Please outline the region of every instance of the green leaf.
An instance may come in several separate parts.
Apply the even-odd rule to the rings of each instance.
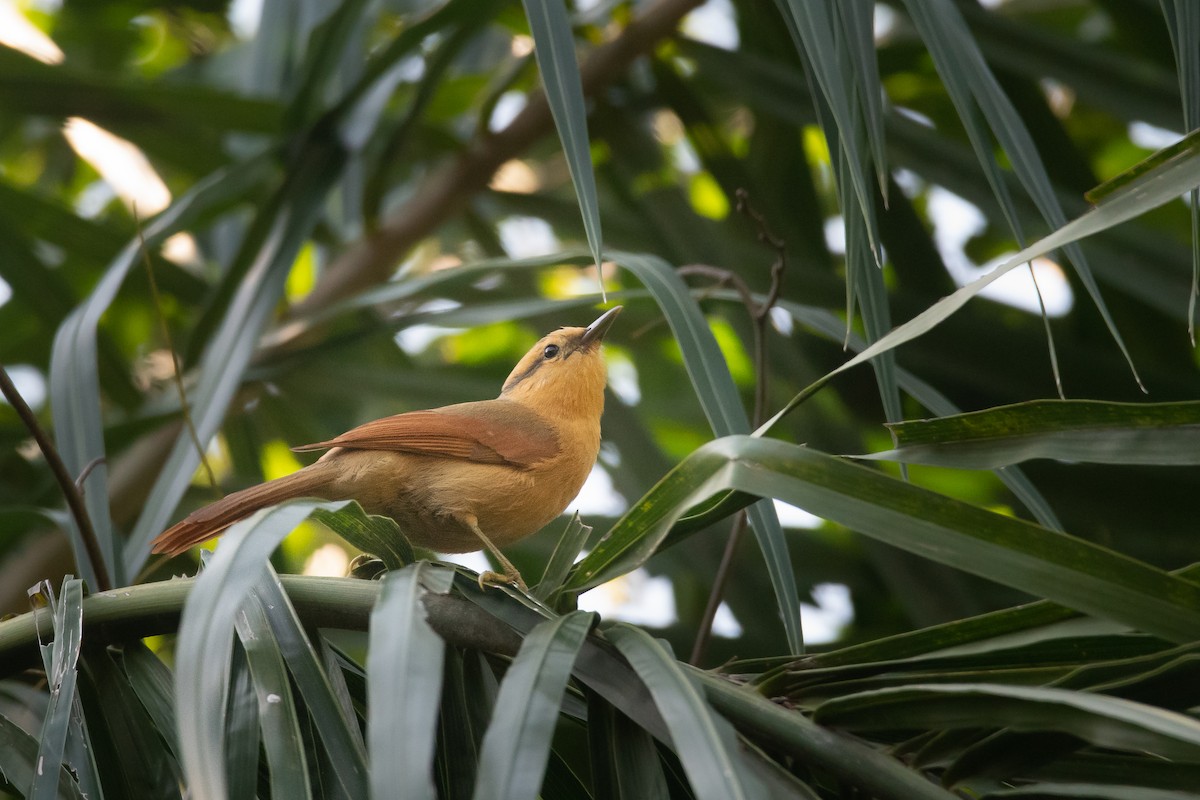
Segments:
[[[206,569],[199,575],[182,611],[176,648],[175,703],[178,716],[180,756],[190,791],[196,796],[221,797],[226,795],[224,705],[230,683],[230,668],[235,620],[246,597],[262,578],[267,558],[280,541],[315,508],[338,509],[343,503],[319,503],[312,501],[295,501],[260,512],[230,527]]]
[[[173,683],[171,670],[141,641],[124,645],[120,652],[120,663],[135,694],[152,721],[155,729],[178,760],[179,749],[175,709],[173,702]]]
[[[1091,800],[1188,800],[1195,797],[1193,792],[1149,788],[1144,786],[1089,783],[1061,783],[1033,782],[1016,788],[1002,789],[988,793],[987,798],[1036,798],[1042,800],[1050,798],[1087,798]]]
[[[332,655],[322,641],[323,660],[310,640],[288,596],[283,590],[278,575],[268,566],[266,576],[254,585],[253,592],[263,607],[284,659],[309,712],[313,731],[323,743],[331,769],[342,791],[352,798],[368,796],[368,769],[366,747],[340,671],[333,662]]]
[[[293,171],[260,215],[255,232],[247,235],[240,258],[252,258],[252,268],[238,284],[217,331],[201,359],[199,381],[190,394],[191,416],[199,441],[206,442],[219,430],[229,404],[239,387],[263,329],[276,308],[293,262],[322,210],[326,191],[340,173],[346,153],[339,148],[313,148],[306,160],[293,165]],[[125,574],[135,574],[146,561],[151,540],[161,532],[189,484],[200,459],[189,430],[181,430],[123,550]]]
[[[939,495],[811,448],[751,437],[729,437],[712,441],[691,454],[616,523],[610,533],[577,567],[567,585],[574,590],[590,587],[640,566],[655,552],[675,521],[689,508],[719,492],[734,489],[782,500],[870,537],[948,565],[1100,617],[1121,622],[1172,641],[1187,642],[1200,637],[1200,587],[1097,545]]]
[[[1119,698],[1053,688],[1013,686],[993,684],[917,684],[908,687],[867,692],[828,701],[816,709],[816,722],[858,731],[893,729],[978,727],[982,719],[991,725],[1022,730],[1055,730],[1075,735],[1094,745],[1124,750],[1145,751],[1160,757],[1190,761],[1200,760],[1200,722],[1187,716]]]
[[[370,777],[373,797],[436,798],[432,769],[442,688],[445,643],[426,622],[422,596],[429,590],[443,595],[449,590],[454,572],[435,569],[426,561],[386,575],[378,604],[371,614],[368,660],[368,706],[367,737],[372,766]]]
[[[32,786],[35,780],[41,780],[41,774],[57,775],[53,797],[71,800],[84,800],[84,796],[66,768],[60,765],[55,769],[42,767],[38,755],[39,745],[35,739],[6,717],[0,714],[0,772],[8,782],[19,788]]]
[[[78,476],[88,464],[106,457],[97,362],[97,328],[101,318],[116,297],[130,269],[141,260],[140,242],[134,239],[116,257],[85,302],[75,309],[59,328],[55,336],[49,374],[49,395],[55,423],[55,443],[69,471]],[[216,173],[201,182],[146,225],[143,234],[147,246],[153,246],[188,225],[207,210],[242,195],[261,179],[263,162],[255,161]],[[108,506],[109,498],[106,462],[100,460],[83,483],[85,503],[114,585],[124,585],[137,568],[128,571],[118,556]],[[91,586],[96,586],[94,573],[77,529],[70,527],[72,548],[81,573]]]
[[[77,666],[81,650],[83,622],[83,580],[69,578],[64,581],[61,594],[54,606],[54,642],[49,647],[52,653],[50,669],[47,676],[50,699],[42,725],[37,755],[38,771],[29,790],[30,800],[47,800],[58,796],[59,776],[53,766],[63,764],[68,735],[77,704],[76,688],[78,676]],[[52,767],[45,770],[42,765]]]
[[[1012,405],[935,419],[910,421],[890,426],[897,440],[897,449],[862,456],[869,459],[888,460],[972,469],[997,467],[1037,458],[1049,458],[1072,462],[1156,465],[1200,465],[1200,402],[1142,404],[1044,400]]]
[[[493,798],[536,798],[540,788],[564,691],[578,652],[596,619],[596,615],[586,612],[575,612],[543,623],[529,633],[501,684],[491,723],[484,736],[473,800]]]
[[[416,561],[411,545],[401,532],[398,525],[389,517],[367,514],[357,502],[352,501],[335,513],[320,509],[313,512],[312,518],[321,523],[355,547],[381,560],[388,570],[398,570]]]
[[[654,740],[648,731],[635,723],[594,692],[589,692],[587,727],[592,769],[594,796],[599,797],[626,798],[630,800],[666,800],[669,794]]]
[[[878,76],[856,75],[851,62],[851,53],[861,49],[861,41],[849,46],[843,39],[845,28],[835,24],[836,7],[828,0],[776,0],[799,51],[827,106],[831,119],[821,119],[831,150],[840,149],[854,169],[849,170],[849,185],[841,187],[844,206],[856,203],[864,219],[869,220],[866,229],[872,251],[879,255],[880,245],[874,207],[874,196],[866,180],[866,170],[859,167],[869,163],[868,153],[860,147],[859,137],[863,130],[864,119],[855,101],[865,97],[871,92],[879,92]],[[855,24],[854,31],[861,35],[862,24]],[[858,66],[865,69],[866,65],[860,58]]]
[[[767,431],[811,394],[814,389],[826,383],[834,376],[921,336],[934,328],[963,306],[984,288],[1003,275],[1033,259],[1064,245],[1113,227],[1161,205],[1200,185],[1200,148],[1191,148],[1187,152],[1160,165],[1104,199],[1098,206],[1008,258],[994,269],[938,301],[911,319],[896,328],[797,396],[756,432],[761,434]]]
[[[245,601],[235,621],[236,632],[244,650],[257,701],[258,717],[273,797],[304,798],[313,796],[305,754],[299,719],[283,657],[268,620],[261,600],[252,594]]]
[[[678,342],[693,387],[714,433],[723,436],[749,432],[749,422],[724,358],[706,321],[686,285],[670,265],[656,257],[629,253],[610,253],[614,261],[634,273],[652,295],[662,311]],[[770,576],[790,652],[801,653],[804,649],[799,600],[786,540],[773,505],[769,503],[757,503],[748,511],[750,521]]]
[[[673,749],[683,764],[695,796],[701,800],[731,800],[761,796],[762,788],[748,782],[749,772],[740,764],[736,733],[730,724],[712,711],[692,679],[666,650],[646,633],[632,626],[618,624],[605,631],[605,637],[613,642],[647,686],[669,729]]]
[[[960,90],[951,92],[964,120],[973,119],[974,109],[969,106],[972,99],[987,119],[988,124],[1011,161],[1014,171],[1046,222],[1053,228],[1063,228],[1067,219],[1041,159],[1034,141],[1023,121],[993,75],[957,8],[946,0],[934,0],[926,3],[906,3],[908,9],[928,45],[947,86],[957,85]],[[1101,295],[1083,251],[1074,243],[1064,243],[1064,249],[1140,386],[1141,382],[1131,357]],[[982,164],[995,161],[980,131],[976,131],[972,143]],[[994,167],[988,171],[988,180],[998,197],[1008,194],[999,188],[1001,181]],[[1005,212],[1020,244],[1025,242],[1009,206]],[[1062,390],[1054,346],[1051,338],[1050,353],[1060,394]],[[969,89],[971,98],[962,97],[964,80]]]
[[[596,264],[602,264],[602,240],[600,214],[587,130],[587,115],[579,69],[575,56],[574,39],[563,0],[523,0],[535,47],[535,53],[550,109],[556,125],[580,206],[590,251]],[[604,288],[601,280],[600,290],[603,295]]]
[[[592,527],[582,524],[577,511],[568,522],[565,530],[559,538],[547,564],[541,580],[533,590],[533,596],[539,600],[549,603],[548,599],[559,590],[592,531]]]

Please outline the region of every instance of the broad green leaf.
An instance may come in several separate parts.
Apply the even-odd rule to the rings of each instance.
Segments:
[[[224,729],[224,699],[228,693],[235,619],[244,600],[262,577],[268,556],[283,538],[315,508],[337,509],[343,504],[294,501],[259,513],[230,527],[206,569],[198,576],[183,608],[176,647],[175,697],[181,761],[190,791],[197,797],[223,797],[226,793]]]
[[[285,664],[260,599],[253,594],[247,597],[235,622],[235,628],[244,650],[257,702],[259,724],[262,732],[261,738],[269,772],[272,796],[301,799],[312,796],[308,764],[305,756],[299,718]]]
[[[909,421],[889,426],[896,438],[897,449],[867,455],[863,458],[973,469],[999,467],[1035,458],[1049,458],[1072,462],[1124,464],[1187,465],[1200,464],[1200,401],[1145,404],[1046,400],[1018,404],[934,419]]]
[[[579,70],[575,55],[574,39],[563,0],[523,0],[535,47],[535,53],[550,109],[556,125],[580,206],[590,251],[597,266],[602,263],[601,221],[587,129],[587,114]],[[601,281],[601,294],[605,290]]]
[[[565,616],[544,622],[529,633],[501,685],[492,720],[484,737],[473,799],[480,800],[491,798],[533,799],[538,796],[565,687],[580,648],[597,617],[588,612],[574,612]]]
[[[983,718],[991,725],[1023,730],[1055,730],[1075,735],[1094,745],[1124,750],[1145,751],[1166,758],[1194,761],[1200,759],[1200,723],[1191,717],[1119,698],[1052,688],[979,684],[915,685],[903,688],[877,690],[828,701],[816,710],[815,721],[856,731],[890,729],[978,727]]]
[[[61,594],[54,605],[54,641],[50,648],[52,653],[50,669],[47,676],[50,699],[42,725],[37,755],[38,770],[27,795],[33,800],[47,800],[58,796],[59,776],[55,766],[63,764],[68,735],[78,701],[76,690],[83,629],[83,580],[67,578],[64,582]]]
[[[408,798],[436,797],[432,771],[439,708],[441,704],[445,643],[427,623],[422,598],[426,591],[448,592],[453,572],[434,569],[425,561],[386,575],[378,604],[372,612],[368,660],[368,706],[367,739],[371,762],[371,797],[382,798],[401,796]]]
[[[744,798],[766,796],[740,762],[736,733],[731,725],[711,709],[693,679],[663,647],[642,630],[622,623],[605,631],[605,637],[613,642],[648,688],[670,731],[672,747],[684,766],[692,790],[699,800],[740,800]]]
[[[577,567],[567,585],[574,590],[592,586],[642,565],[656,550],[672,526],[686,510],[717,493],[731,489],[779,499],[858,532],[925,557],[1102,618],[1114,620],[1173,641],[1188,642],[1200,636],[1200,587],[1097,545],[939,495],[807,447],[753,437],[728,437],[710,442],[693,453],[636,504]]]

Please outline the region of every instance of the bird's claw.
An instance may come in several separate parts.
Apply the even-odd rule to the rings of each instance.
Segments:
[[[496,586],[513,585],[523,592],[528,592],[528,588],[520,574],[514,570],[511,573],[507,572],[500,573],[489,570],[479,573],[478,580],[479,588],[482,590],[489,586]]]

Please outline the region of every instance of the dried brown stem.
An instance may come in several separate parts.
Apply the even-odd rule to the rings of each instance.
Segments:
[[[106,591],[112,588],[111,581],[103,555],[79,488],[67,469],[52,441],[11,380],[4,367],[0,364],[0,390],[34,437],[59,485],[78,528],[98,585],[92,588],[96,591]]]

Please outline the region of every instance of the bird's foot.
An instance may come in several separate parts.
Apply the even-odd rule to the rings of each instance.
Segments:
[[[521,576],[515,568],[501,573],[488,570],[479,574],[478,583],[481,590],[485,589],[488,586],[494,586],[515,585],[521,592],[528,592],[528,588]]]

